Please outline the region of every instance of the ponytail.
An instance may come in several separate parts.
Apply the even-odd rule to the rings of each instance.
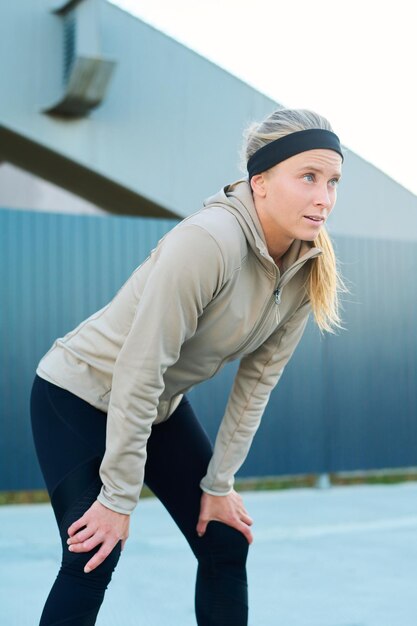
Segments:
[[[340,313],[340,304],[339,293],[348,291],[339,272],[333,246],[326,229],[322,227],[321,231],[314,241],[314,245],[322,250],[322,254],[313,260],[308,282],[308,291],[312,309],[315,320],[321,331],[334,332],[335,328],[342,328]]]

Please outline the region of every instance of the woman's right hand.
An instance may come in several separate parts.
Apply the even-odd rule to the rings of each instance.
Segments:
[[[67,542],[70,551],[79,553],[91,551],[101,543],[101,547],[85,566],[84,572],[88,573],[100,565],[111,552],[120,540],[122,540],[122,551],[129,534],[130,515],[122,514],[114,511],[106,507],[96,500],[83,516],[74,522],[68,529],[69,538]]]
[[[218,521],[226,524],[241,532],[246,538],[250,545],[253,541],[253,536],[250,527],[253,523],[252,519],[248,514],[244,505],[242,497],[233,489],[229,494],[216,496],[208,494],[204,492],[201,497],[199,521],[196,529],[199,536],[203,536],[206,531],[209,521]]]

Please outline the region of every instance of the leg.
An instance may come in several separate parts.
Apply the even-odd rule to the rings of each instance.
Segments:
[[[238,531],[220,522],[210,522],[202,539],[197,536],[196,529],[200,508],[201,491],[199,484],[205,473],[212,454],[212,448],[206,433],[196,418],[188,401],[184,398],[175,412],[166,422],[154,426],[147,446],[147,460],[145,468],[145,482],[163,503],[186,538],[198,561],[195,602],[197,621],[199,626],[246,626],[248,610],[247,593],[246,563],[248,544],[244,536]]]
[[[33,385],[31,397],[31,418],[34,441],[39,461],[50,497],[61,538],[63,553],[60,570],[48,597],[41,617],[40,626],[64,625],[69,626],[93,626],[109,582],[120,555],[121,541],[103,563],[89,574],[84,574],[83,567],[100,546],[87,553],[70,553],[66,542],[68,538],[67,528],[93,504],[101,488],[99,469],[105,448],[106,426],[106,415],[78,397],[36,376]]]

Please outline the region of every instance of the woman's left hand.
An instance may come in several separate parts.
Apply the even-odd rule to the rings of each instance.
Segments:
[[[74,522],[68,529],[69,540],[67,540],[68,548],[71,552],[86,552],[90,551],[101,544],[100,548],[85,566],[84,572],[88,573],[97,567],[103,562],[113,549],[117,543],[121,540],[121,549],[122,551],[129,534],[130,515],[116,512],[106,507],[96,500],[83,516]]]
[[[200,510],[200,514],[196,530],[199,536],[203,536],[210,521],[217,521],[222,522],[240,531],[246,538],[250,545],[253,541],[253,536],[251,532],[250,527],[253,523],[244,506],[242,498],[234,489],[230,494],[215,496],[203,492],[201,499]]]

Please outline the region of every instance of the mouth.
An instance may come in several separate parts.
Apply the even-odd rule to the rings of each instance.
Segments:
[[[320,216],[311,215],[309,216],[304,216],[304,218],[315,224],[320,225],[324,223],[325,221],[324,217]]]

